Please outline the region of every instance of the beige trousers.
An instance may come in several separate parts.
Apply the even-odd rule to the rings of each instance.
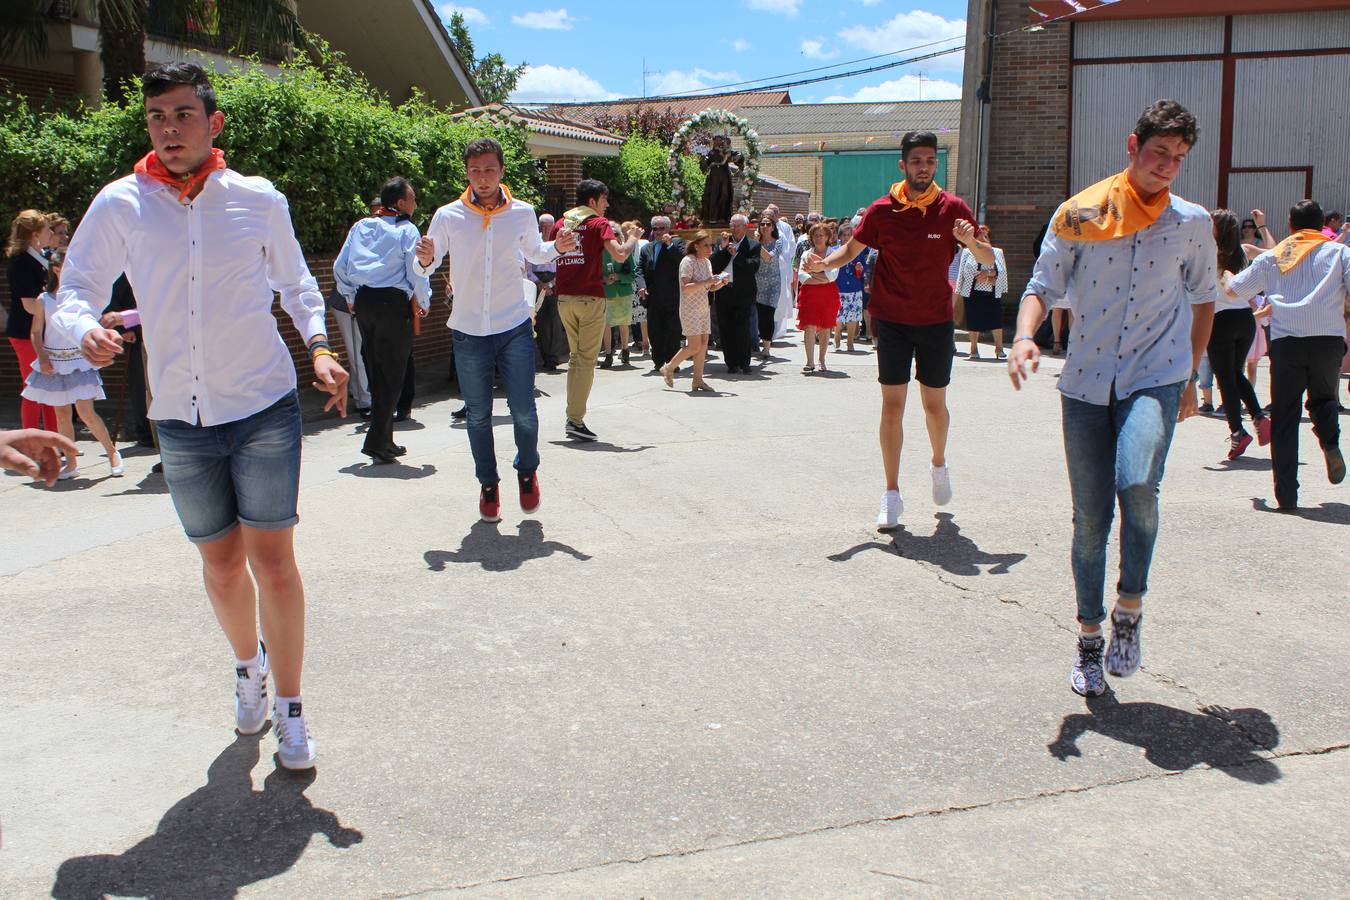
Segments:
[[[567,419],[577,423],[583,422],[587,409],[587,403],[593,384],[597,360],[601,347],[606,320],[606,298],[577,295],[558,295],[558,310],[567,338],[570,352],[567,379]]]

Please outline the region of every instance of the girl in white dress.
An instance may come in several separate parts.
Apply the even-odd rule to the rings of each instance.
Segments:
[[[85,359],[79,347],[63,333],[49,327],[48,320],[54,308],[64,254],[57,252],[51,259],[46,292],[40,295],[43,315],[33,317],[32,342],[38,354],[26,379],[22,397],[55,408],[59,434],[74,441],[72,406],[93,436],[102,445],[109,460],[111,477],[121,477],[124,473],[123,462],[104,422],[94,408],[94,401],[105,399],[102,381],[95,367]],[[66,455],[66,465],[57,478],[64,481],[79,474],[77,457]]]

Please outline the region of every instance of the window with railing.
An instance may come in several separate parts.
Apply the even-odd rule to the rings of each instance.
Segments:
[[[246,23],[242,29],[222,27],[219,11],[210,3],[210,14],[199,19],[183,15],[177,3],[150,0],[146,23],[147,35],[201,48],[239,55],[257,55],[264,59],[278,61],[288,57],[288,45],[279,41],[266,39],[257,26]],[[237,45],[234,38],[241,30],[242,36]]]

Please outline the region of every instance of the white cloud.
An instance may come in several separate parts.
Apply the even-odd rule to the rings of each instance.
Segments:
[[[823,48],[825,43],[821,40],[803,40],[800,45],[801,53],[810,59],[821,60],[827,60],[838,55],[836,51],[825,51]]]
[[[743,80],[740,75],[734,72],[713,72],[698,67],[690,71],[674,70],[657,73],[648,79],[648,90],[654,94],[669,94],[700,90],[716,85]]]
[[[899,14],[890,20],[879,25],[866,25],[852,26],[838,32],[838,36],[853,45],[873,53],[890,53],[951,38],[965,38],[966,22],[962,19],[948,20],[927,11],[917,10]],[[956,53],[937,58],[927,63],[935,68],[959,70],[963,67],[963,53]],[[954,41],[947,41],[940,46],[928,48],[916,52],[921,53],[961,46]]]
[[[748,8],[794,17],[798,15],[801,0],[747,0]]]
[[[575,68],[546,65],[528,65],[510,99],[513,102],[561,102],[615,99],[621,96],[604,88],[599,82]]]
[[[458,12],[463,16],[466,23],[473,25],[488,25],[489,21],[485,13],[476,7],[462,6],[452,3],[443,3],[437,6],[437,10],[443,20],[448,22],[454,13]]]
[[[924,78],[914,75],[905,75],[900,78],[860,88],[852,96],[836,95],[826,97],[823,102],[891,102],[911,100],[936,100],[961,99],[961,85],[950,81]]]
[[[738,53],[743,52],[751,47],[749,42],[741,38],[738,38],[730,42],[730,46]]]
[[[512,16],[511,21],[517,26],[534,29],[549,30],[571,30],[575,21],[568,13],[564,7],[555,10],[535,11]]]

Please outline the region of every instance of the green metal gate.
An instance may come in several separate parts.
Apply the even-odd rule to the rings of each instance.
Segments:
[[[829,217],[843,218],[850,217],[861,207],[865,207],[887,192],[891,185],[903,178],[899,168],[899,152],[877,152],[873,153],[838,153],[823,155],[823,214]],[[946,188],[947,180],[948,150],[938,149],[938,169],[935,179],[939,186]]]

